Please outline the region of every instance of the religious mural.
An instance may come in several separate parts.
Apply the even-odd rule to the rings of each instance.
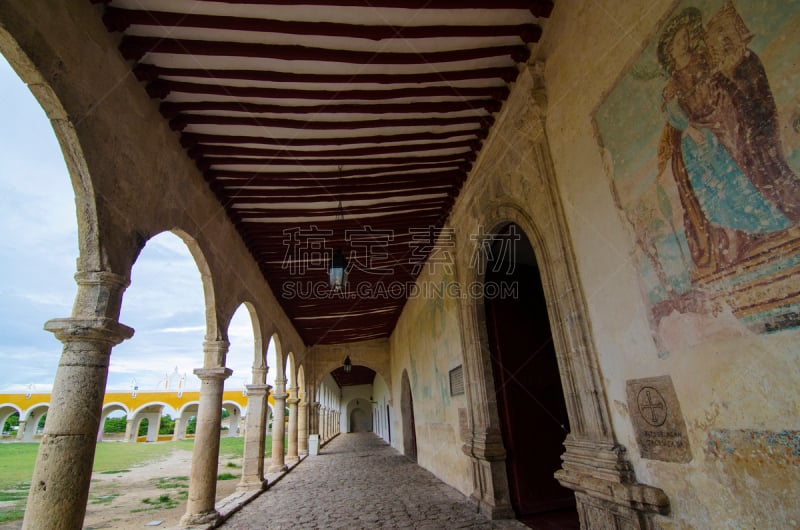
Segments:
[[[635,237],[637,263],[654,333],[662,352],[679,343],[675,335],[694,336],[698,342],[712,334],[769,333],[800,326],[800,0],[733,1],[729,0],[689,0],[681,1],[593,115],[615,198]]]

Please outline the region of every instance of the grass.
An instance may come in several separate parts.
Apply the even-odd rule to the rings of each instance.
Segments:
[[[121,495],[120,493],[111,493],[92,498],[90,497],[89,504],[111,504],[113,500],[117,497]]]
[[[0,524],[19,520],[24,517],[24,506],[27,496],[39,446],[38,443],[15,443],[0,444],[0,502],[13,502],[14,506],[0,510]],[[138,443],[102,442],[97,444],[93,469],[97,473],[112,475],[130,472],[130,468],[146,462],[167,456],[178,450],[192,451],[194,439],[171,442],[151,443]],[[184,476],[159,478],[156,485],[159,489],[173,490],[154,499],[147,498],[141,502],[146,506],[132,511],[139,512],[175,507],[188,498],[188,477]],[[220,458],[234,460],[243,458],[244,437],[223,437],[220,441]],[[89,502],[93,504],[112,504],[118,493],[112,493],[91,498]],[[220,473],[217,480],[232,480],[240,477],[231,473]],[[271,437],[267,436],[265,443],[265,456],[271,456]],[[241,469],[240,463],[228,462],[225,467],[233,469]]]
[[[0,511],[0,523],[5,523],[20,520],[24,517],[24,509],[19,509],[15,508],[10,510],[4,510]]]
[[[178,477],[163,477],[159,478],[155,486],[160,489],[188,488],[188,477],[184,476],[180,476]]]

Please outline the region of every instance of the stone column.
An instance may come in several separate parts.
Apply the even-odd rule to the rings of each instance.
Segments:
[[[296,462],[298,459],[298,407],[299,399],[292,397],[286,400],[287,402],[289,410],[288,435],[288,444],[286,456],[287,460]],[[292,396],[297,396],[297,388],[292,389]]]
[[[124,277],[107,272],[76,273],[76,280],[79,286],[72,317],[47,321],[44,329],[51,332],[64,344],[56,375],[45,430],[39,447],[22,528],[30,530],[46,529],[53,530],[82,528],[87,503],[97,436],[101,417],[111,348],[133,335],[133,329],[118,323],[122,293],[129,282]]]
[[[195,369],[194,373],[201,379],[201,387],[191,467],[187,509],[180,523],[185,526],[208,523],[216,520],[219,515],[215,508],[215,500],[219,452],[222,398],[224,387],[224,380],[232,374],[232,370],[221,367]],[[227,349],[227,341],[205,342],[204,349]]]
[[[18,441],[24,441],[25,436],[27,427],[27,420],[20,420],[18,423],[18,429],[15,438]]]
[[[183,432],[184,428],[182,416],[175,417],[174,431],[172,441],[182,440],[184,437]]]
[[[318,435],[320,434],[319,429],[320,410],[320,406],[321,406],[319,402],[312,402],[309,406],[309,435],[313,434]]]
[[[301,457],[308,455],[308,405],[304,398],[298,405],[298,455]]]
[[[267,484],[264,474],[265,426],[268,408],[267,406],[269,394],[272,386],[264,384],[246,385],[248,398],[243,457],[242,477],[238,485],[238,489],[257,489],[264,488]]]
[[[274,403],[273,433],[272,436],[272,462],[268,472],[271,473],[277,473],[288,469],[284,462],[285,414],[285,410],[287,395],[285,392],[285,380],[276,380],[276,391],[273,395]]]

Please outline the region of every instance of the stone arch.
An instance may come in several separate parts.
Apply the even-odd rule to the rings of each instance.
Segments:
[[[404,369],[401,378],[401,410],[403,438],[403,452],[407,457],[416,462],[417,458],[416,428],[414,417],[413,396],[407,370]]]
[[[506,201],[487,205],[483,215],[476,216],[475,223],[488,228],[485,233],[490,234],[511,223],[518,225],[528,237],[539,266],[571,431],[564,442],[563,464],[555,476],[562,485],[576,491],[580,512],[584,502],[582,495],[596,496],[597,476],[612,477],[602,484],[621,483],[628,496],[642,495],[646,488],[654,500],[644,511],[662,511],[668,502],[661,491],[635,483],[623,448],[617,444],[610,419],[607,399],[587,317],[586,303],[577,272],[575,257],[564,243],[570,240],[555,188],[551,183],[547,190],[553,197],[548,203],[550,210],[540,212],[543,219],[549,220],[548,231],[543,232],[522,206]],[[514,513],[510,506],[502,440],[491,372],[488,368],[490,355],[483,298],[467,297],[461,304],[464,342],[464,362],[470,429],[463,451],[473,459],[473,483],[477,486],[472,496],[483,512],[493,518],[514,518]],[[486,259],[478,249],[460,254],[462,283],[466,285],[484,282]],[[543,156],[541,173],[552,176],[549,158]],[[622,500],[617,506],[624,510],[639,510],[635,503]],[[477,262],[484,267],[473,267]]]
[[[227,421],[227,436],[238,436],[241,428],[241,419],[243,415],[243,409],[237,402],[223,400],[222,405],[222,409],[227,410],[229,414]],[[225,435],[225,431],[223,431],[223,435]]]
[[[307,403],[309,397],[307,391],[305,372],[305,368],[303,363],[300,363],[297,368],[297,376],[298,398],[300,398],[302,402]]]
[[[103,441],[104,437],[105,422],[111,414],[118,411],[123,412],[126,416],[129,415],[129,410],[127,406],[122,403],[116,402],[111,402],[103,405],[100,418],[100,425],[98,431],[97,441]]]
[[[273,369],[274,380],[285,379],[285,375],[283,349],[280,337],[277,331],[272,334],[271,341],[274,341],[275,351],[275,366],[267,368]]]
[[[291,388],[293,389],[297,387],[297,375],[295,359],[293,352],[289,352],[286,357],[286,366],[288,369],[288,374],[286,374],[287,382],[287,388]]]
[[[256,384],[264,384],[267,367],[266,356],[266,351],[263,347],[262,323],[259,318],[257,310],[254,304],[248,301],[243,301],[237,305],[231,314],[225,318],[227,325],[225,334],[229,342],[229,349],[226,358],[226,366],[233,370],[233,375],[237,377],[249,372],[250,376],[249,383]],[[231,326],[240,313],[243,307],[249,317],[249,325],[248,329],[252,335],[247,340],[252,342],[252,361],[247,367],[247,372],[242,372],[243,368],[239,354],[244,343],[236,340],[235,333],[231,331]],[[236,359],[232,358],[231,353],[236,353]],[[237,363],[242,370],[237,370]]]

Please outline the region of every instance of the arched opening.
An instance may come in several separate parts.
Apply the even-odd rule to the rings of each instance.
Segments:
[[[364,409],[358,406],[350,411],[349,426],[349,432],[355,433],[360,432],[371,432],[371,424],[370,419]]]
[[[560,467],[564,440],[570,430],[562,384],[551,331],[544,291],[534,251],[528,239],[517,225],[508,224],[493,238],[490,257],[486,266],[484,300],[492,370],[503,441],[506,451],[506,468],[511,504],[518,518],[530,524],[555,521],[559,528],[579,528],[574,492],[561,486],[553,475]]]
[[[198,389],[201,384],[192,371],[202,364],[202,346],[207,330],[207,304],[200,270],[204,265],[197,262],[187,242],[194,244],[183,233],[163,232],[151,238],[138,256],[131,273],[131,286],[126,290],[119,321],[127,323],[137,331],[134,338],[115,347],[109,366],[107,389],[127,389],[135,384],[139,391],[158,390],[185,390]]]
[[[100,427],[98,434],[97,441],[112,440],[123,441],[127,423],[127,409],[122,405],[118,403],[113,403],[107,405],[102,409]]]
[[[254,382],[252,378],[252,367],[264,365],[263,352],[259,352],[260,349],[256,335],[259,331],[256,313],[250,303],[242,303],[237,308],[230,320],[227,333],[229,342],[229,348],[226,358],[226,366],[232,370],[233,374],[225,382],[226,389],[235,390],[245,389],[245,385]],[[260,358],[254,356],[254,350],[257,354]]]
[[[76,202],[87,203],[83,192],[91,188],[73,187],[58,140],[44,109],[4,57],[0,53],[0,104],[4,123],[0,130],[0,228],[3,234],[3,244],[0,248],[0,293],[4,302],[0,306],[0,352],[4,365],[14,365],[14,370],[4,370],[0,389],[11,392],[23,392],[27,389],[50,390],[57,368],[60,351],[51,334],[42,329],[43,323],[51,318],[70,315],[77,287],[74,279],[76,258],[79,254],[78,216],[92,210],[76,211]],[[8,54],[21,74],[29,74],[21,64],[27,61],[18,49]],[[3,52],[7,52],[16,45],[4,40],[0,45]],[[52,111],[58,100],[42,101],[48,110]]]
[[[413,405],[413,397],[407,371],[405,369],[402,374],[401,389],[401,409],[404,453],[407,457],[416,462],[417,458],[417,449],[415,425]]]
[[[0,407],[0,437],[15,437],[19,427],[20,413],[16,408],[9,406]]]

